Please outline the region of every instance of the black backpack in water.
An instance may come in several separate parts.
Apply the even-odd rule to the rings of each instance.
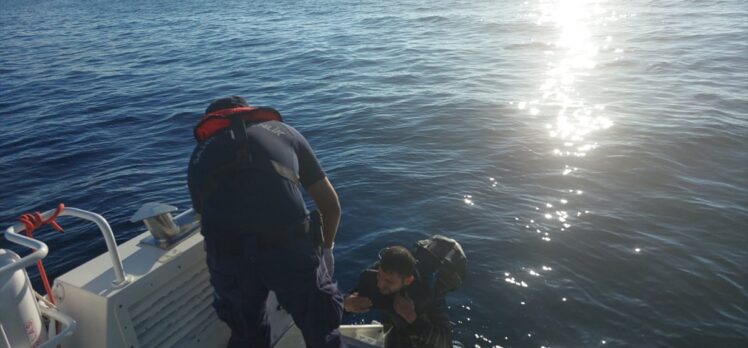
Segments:
[[[434,283],[434,291],[437,293],[443,293],[455,290],[462,285],[465,275],[467,258],[461,246],[456,240],[439,235],[435,235],[431,237],[417,242],[413,250],[413,255],[418,261],[418,268],[421,275],[435,274]]]

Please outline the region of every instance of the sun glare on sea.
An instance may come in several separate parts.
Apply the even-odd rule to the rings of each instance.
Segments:
[[[549,176],[558,186],[552,188],[558,193],[553,197],[544,197],[535,202],[527,217],[515,217],[515,221],[523,230],[544,242],[551,242],[555,238],[573,238],[574,225],[591,213],[580,198],[585,192],[580,176],[586,174],[583,167],[595,159],[588,155],[598,148],[598,143],[605,135],[605,130],[613,126],[613,122],[607,115],[604,101],[594,92],[603,86],[600,80],[604,73],[600,66],[623,57],[623,50],[616,47],[615,39],[609,33],[608,24],[631,15],[622,15],[606,9],[603,1],[573,0],[541,0],[537,2],[526,2],[530,24],[539,27],[543,38],[536,47],[542,48],[534,54],[540,54],[541,73],[536,90],[528,95],[526,100],[516,101],[516,108],[530,120],[530,126],[540,131],[542,137],[540,151],[546,151],[549,165],[558,172]],[[504,281],[517,287],[518,291],[538,285],[532,279],[547,277],[553,268],[546,264],[525,265],[521,271],[504,273]],[[558,296],[558,302],[568,305],[566,296]]]
[[[603,73],[597,64],[619,59],[624,51],[614,48],[614,37],[605,34],[607,25],[626,16],[605,9],[603,1],[575,0],[540,1],[534,4],[529,3],[531,24],[543,28],[552,39],[544,42],[543,57],[544,70],[536,93],[527,100],[518,102],[517,108],[528,115],[547,136],[551,156],[563,159],[563,165],[557,169],[560,176],[568,179],[563,181],[566,187],[558,187],[564,194],[535,208],[533,214],[540,214],[524,227],[533,231],[544,241],[551,241],[553,232],[563,232],[572,227],[574,220],[589,212],[576,204],[577,198],[584,193],[583,187],[575,186],[574,177],[579,174],[585,158],[598,147],[598,141],[603,135],[602,131],[613,126],[613,122],[607,117],[604,103],[596,103],[596,95],[585,95],[584,90],[590,91],[590,83],[596,83],[595,77]]]
[[[540,88],[542,94],[539,103],[542,108],[552,113],[555,119],[545,125],[551,138],[560,139],[562,147],[553,150],[554,155],[583,157],[596,148],[597,144],[586,139],[591,132],[611,127],[612,123],[604,114],[604,104],[589,104],[584,96],[579,93],[575,83],[580,76],[594,75],[598,55],[613,38],[608,35],[602,43],[593,39],[593,30],[611,18],[599,2],[579,0],[565,0],[557,2],[541,4],[537,25],[553,25],[558,33],[557,39],[545,53],[548,57],[546,77]]]

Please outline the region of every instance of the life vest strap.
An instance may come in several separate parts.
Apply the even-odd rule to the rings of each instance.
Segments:
[[[202,141],[212,136],[221,129],[229,128],[231,137],[236,145],[236,152],[234,160],[210,171],[209,178],[205,185],[199,193],[201,203],[217,190],[225,179],[234,173],[240,172],[245,175],[254,170],[276,175],[288,180],[296,185],[301,186],[299,175],[291,168],[269,158],[258,160],[252,156],[250,149],[250,143],[246,128],[246,122],[261,122],[274,120],[282,122],[282,118],[278,112],[272,108],[256,107],[242,107],[220,110],[206,115],[195,129],[195,136],[198,141]]]
[[[247,168],[253,168],[268,171],[276,174],[292,182],[297,185],[300,185],[300,179],[296,171],[272,159],[268,159],[269,165],[262,165],[265,163],[255,163],[249,150],[249,139],[246,132],[246,124],[244,118],[239,114],[235,114],[229,117],[231,124],[231,130],[236,141],[239,142],[239,147],[237,153],[238,157],[237,158],[238,164]]]

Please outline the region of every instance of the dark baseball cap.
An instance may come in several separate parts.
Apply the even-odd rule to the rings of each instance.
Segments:
[[[249,106],[246,100],[239,96],[228,96],[230,97],[221,98],[214,101],[206,108],[205,114],[208,114],[220,110],[241,107],[247,107]]]

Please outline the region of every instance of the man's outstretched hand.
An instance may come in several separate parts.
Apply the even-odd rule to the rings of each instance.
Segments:
[[[367,297],[359,296],[357,292],[354,292],[344,299],[344,309],[349,312],[356,313],[365,313],[369,311],[373,304],[371,300]]]

